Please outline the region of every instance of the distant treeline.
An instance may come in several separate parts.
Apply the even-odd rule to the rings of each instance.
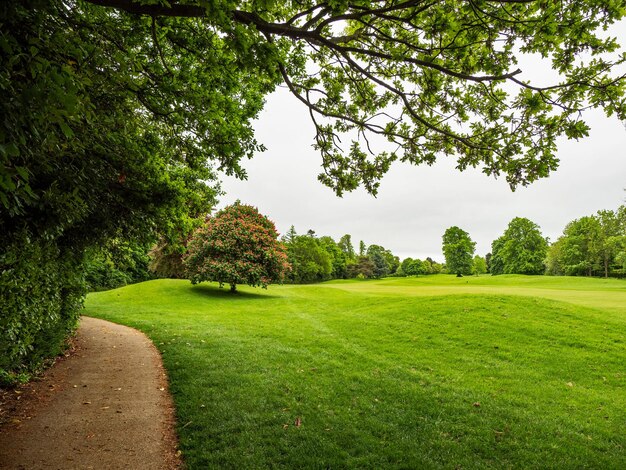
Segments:
[[[293,226],[281,239],[286,247],[292,269],[284,281],[288,283],[312,283],[335,279],[366,279],[390,276],[413,276],[446,273],[467,275],[489,273],[494,275],[503,274],[556,275],[626,277],[626,205],[614,211],[602,210],[593,215],[583,217],[568,223],[561,236],[552,244],[542,234],[538,225],[526,218],[513,218],[502,235],[492,242],[491,251],[484,257],[474,254],[475,245],[468,233],[457,227],[450,227],[443,236],[444,264],[429,257],[424,260],[409,258],[403,260],[381,245],[373,244],[368,246],[362,241],[354,243],[351,235],[347,234],[336,240],[329,236],[318,236],[312,229],[299,235]],[[168,250],[168,246],[159,245],[148,252],[148,245],[125,242],[109,243],[107,250],[95,252],[87,266],[87,280],[92,290],[106,289],[155,277],[186,277],[180,259],[184,249]]]
[[[423,261],[408,258],[401,263],[399,257],[394,255],[390,250],[375,244],[368,246],[361,240],[357,251],[353,245],[351,235],[347,234],[336,241],[330,236],[317,236],[313,230],[309,230],[306,234],[298,235],[293,227],[281,238],[287,249],[288,258],[292,268],[287,277],[287,282],[294,283],[310,283],[336,279],[363,278],[378,278],[391,275],[410,275],[439,273],[444,269],[442,265],[429,258]]]

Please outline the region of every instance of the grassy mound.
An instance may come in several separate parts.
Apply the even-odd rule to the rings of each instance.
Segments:
[[[181,448],[189,468],[382,468],[492,468],[567,467],[626,468],[626,367],[626,282],[515,276],[468,278],[437,276],[417,279],[392,279],[368,282],[339,281],[315,286],[277,286],[265,291],[244,288],[235,296],[212,285],[191,286],[188,281],[160,280],[88,295],[86,314],[136,327],[147,333],[163,353],[177,407]]]

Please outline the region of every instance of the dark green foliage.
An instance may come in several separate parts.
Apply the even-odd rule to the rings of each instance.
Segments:
[[[443,251],[446,261],[447,271],[452,274],[463,275],[471,274],[473,263],[473,257],[476,244],[471,239],[468,233],[458,227],[454,226],[447,229],[443,236]]]
[[[371,257],[367,256],[358,256],[356,262],[348,266],[348,278],[363,278],[368,279],[376,277],[376,271],[377,267]]]
[[[343,279],[347,277],[347,268],[348,256],[332,238],[328,236],[319,237],[319,243],[329,255],[331,259],[332,268],[331,277],[334,279]]]
[[[173,247],[164,241],[161,241],[150,250],[148,254],[149,258],[148,268],[151,273],[160,278],[170,278],[181,279],[185,278],[185,270],[183,260],[183,252]]]
[[[547,252],[548,243],[541,233],[538,226],[528,219],[516,217],[509,224],[503,235],[492,243],[491,274],[543,274],[545,270],[545,260]]]
[[[0,287],[0,302],[7,327],[0,330],[5,375],[34,368],[44,356],[56,353],[75,324],[86,285],[82,281],[85,270],[89,270],[94,284],[121,282],[123,278],[104,263],[108,256],[93,255],[113,240],[135,240],[140,244],[155,239],[159,230],[166,238],[184,228],[191,214],[208,211],[217,191],[203,182],[213,180],[213,171],[204,160],[210,145],[201,147],[184,132],[182,119],[156,112],[156,96],[150,96],[151,83],[134,67],[134,53],[150,55],[141,39],[151,29],[149,20],[138,23],[112,15],[83,10],[83,4],[49,1],[1,2],[0,7],[0,117],[0,256],[3,275]],[[141,263],[121,269],[137,279]],[[239,104],[241,95],[224,93],[216,89],[214,93],[230,97]]]
[[[27,376],[42,365],[44,360],[61,352],[68,336],[76,328],[85,290],[85,286],[81,272],[81,257],[72,250],[62,248],[53,240],[34,238],[30,232],[24,229],[9,234],[0,232],[0,243],[2,247],[0,255],[0,384],[9,383]]]
[[[105,248],[90,250],[85,263],[85,278],[89,291],[103,290],[120,287],[125,285],[148,280],[153,277],[148,269],[149,260],[148,253],[148,244],[141,244],[112,239]]]
[[[571,222],[565,227],[563,234],[550,248],[547,255],[547,273],[555,275],[594,276],[622,276],[626,274],[623,261],[626,256],[626,206],[622,206],[615,211],[603,210],[594,215],[582,217]]]
[[[333,276],[333,254],[325,248],[329,246],[328,242],[322,244],[320,240],[310,235],[296,235],[294,229],[288,237],[283,238],[287,249],[287,253],[292,269],[288,276],[288,280],[293,283],[308,283],[319,282],[331,279]]]

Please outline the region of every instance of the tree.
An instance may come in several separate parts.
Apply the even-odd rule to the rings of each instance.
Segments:
[[[356,258],[356,254],[353,247],[351,239],[351,235],[346,234],[341,237],[338,243],[339,247],[345,255],[347,260],[350,261],[354,260]]]
[[[443,266],[439,263],[435,261],[431,258],[427,257],[424,263],[427,270],[427,274],[438,274],[442,272]]]
[[[389,265],[383,253],[379,251],[375,250],[371,253],[366,256],[370,259],[374,266],[374,269],[372,277],[379,278],[386,276],[389,272]]]
[[[184,262],[190,279],[193,284],[205,281],[215,281],[221,284],[229,284],[232,292],[236,291],[237,284],[245,284],[266,288],[268,284],[281,281],[289,268],[285,246],[277,240],[278,234],[273,223],[254,207],[238,202],[221,210],[214,216],[207,219],[206,223],[195,232],[190,240]]]
[[[596,216],[600,225],[596,242],[596,249],[598,253],[603,270],[604,277],[608,279],[611,265],[615,258],[623,248],[626,237],[626,220],[620,216],[620,211],[624,212],[626,206],[622,206],[618,211],[604,210],[598,211]]]
[[[119,17],[120,30],[111,29],[110,12],[86,16],[77,2],[29,0],[17,2],[0,2],[1,46],[0,61],[0,232],[0,303],[3,312],[0,321],[0,377],[4,371],[26,371],[39,365],[43,359],[58,353],[77,324],[87,287],[84,275],[103,275],[104,256],[92,254],[114,242],[142,245],[188,233],[190,219],[209,212],[216,200],[215,173],[205,151],[193,151],[191,134],[180,129],[179,122],[167,122],[165,108],[159,118],[140,104],[139,97],[149,102],[156,89],[141,81],[129,55],[119,49],[139,51],[139,30],[150,31],[146,21],[130,30],[132,19]],[[151,66],[146,63],[145,75],[152,75]],[[225,96],[235,97],[224,88]],[[100,40],[104,33],[110,40]]]
[[[367,249],[366,253],[375,263],[378,266],[377,277],[381,277],[394,272],[397,270],[400,264],[398,257],[394,256],[392,252],[379,245],[370,245]],[[383,259],[377,261],[374,259],[374,255],[380,255]]]
[[[359,243],[359,256],[362,257],[366,255],[366,246],[363,240],[362,239]]]
[[[601,275],[608,278],[612,273],[620,274],[622,269],[620,253],[626,249],[626,206],[622,206],[615,211],[607,210],[598,211],[596,215],[582,217],[571,222],[565,227],[563,234],[552,246],[549,251],[548,262],[548,271],[552,274],[581,275]]]
[[[348,265],[348,276],[351,278],[359,277],[366,278],[371,278],[376,277],[375,270],[376,272],[376,267],[374,263],[370,257],[366,256],[359,256],[354,264]]]
[[[318,282],[331,279],[333,270],[333,259],[332,254],[324,248],[320,239],[314,238],[308,234],[295,236],[287,245],[288,258],[292,268],[289,274],[289,280],[294,283],[305,283]]]
[[[426,272],[426,268],[425,263],[418,259],[413,259],[407,267],[406,270],[407,268],[406,274],[408,275],[417,276],[421,274],[425,274]]]
[[[323,160],[320,180],[340,194],[361,185],[375,195],[381,178],[395,160],[431,165],[439,155],[456,155],[459,170],[478,165],[488,174],[504,174],[513,188],[546,176],[557,166],[556,143],[559,137],[580,138],[589,132],[580,112],[594,106],[625,120],[624,81],[618,69],[626,58],[618,56],[618,40],[601,36],[604,29],[625,16],[620,1],[566,0],[559,2],[511,1],[382,2],[367,0],[348,2],[209,2],[202,0],[25,0],[0,2],[2,33],[0,80],[0,214],[2,263],[30,278],[29,263],[59,273],[54,267],[64,265],[65,278],[40,291],[65,312],[72,305],[69,324],[77,318],[82,289],[75,277],[82,271],[84,250],[110,239],[179,237],[177,227],[196,211],[189,207],[203,200],[210,210],[217,191],[203,182],[214,182],[214,168],[245,178],[240,162],[264,149],[255,139],[251,123],[263,107],[265,97],[283,83],[310,112],[316,130],[315,145]],[[516,66],[520,53],[532,53],[550,60],[557,76],[552,84],[531,83]],[[35,244],[32,261],[15,261],[25,243]],[[13,274],[0,283],[0,295],[7,296]],[[25,306],[34,291],[26,287],[22,294]]]
[[[561,264],[566,275],[584,275],[591,276],[600,269],[596,248],[596,241],[599,237],[600,227],[598,220],[592,216],[585,216],[571,222],[565,227],[560,247],[561,260]]]
[[[330,277],[336,279],[341,279],[347,277],[347,264],[348,258],[346,254],[330,236],[324,236],[319,238],[319,244],[329,255],[331,260],[332,270]]]
[[[478,255],[476,255],[473,259],[472,274],[478,275],[487,273],[487,266],[486,259]]]
[[[443,251],[445,258],[448,272],[457,274],[457,276],[471,274],[473,262],[473,256],[476,244],[471,239],[468,233],[456,226],[447,229],[443,236]]]
[[[492,243],[492,274],[543,274],[545,270],[545,262],[548,246],[548,242],[542,235],[537,225],[528,219],[516,217],[509,224],[503,235]]]
[[[398,272],[402,275],[405,276],[411,275],[407,272],[411,269],[409,267],[413,261],[413,259],[409,257],[408,257],[401,262]]]
[[[621,1],[567,0],[560,2],[517,1],[376,2],[361,0],[350,2],[235,2],[103,0],[69,3],[65,15],[81,18],[83,28],[99,29],[99,41],[118,43],[117,54],[132,58],[134,70],[148,70],[150,75],[131,77],[130,88],[140,89],[147,107],[175,119],[192,115],[192,107],[212,89],[190,72],[214,71],[209,83],[221,86],[215,79],[218,74],[244,93],[242,103],[272,90],[281,82],[309,109],[316,130],[315,147],[322,155],[323,171],[319,179],[340,193],[362,185],[375,194],[381,177],[396,159],[416,164],[431,163],[440,155],[456,155],[459,169],[480,165],[487,174],[504,174],[512,187],[544,177],[557,167],[556,142],[560,136],[577,139],[588,135],[588,128],[579,113],[590,107],[601,107],[609,114],[625,120],[624,79],[618,66],[626,59],[619,55],[618,39],[604,37],[603,30],[626,15]],[[532,82],[517,65],[521,54],[536,54],[537,63],[555,71],[553,83]],[[241,174],[237,152],[213,153],[235,172]],[[209,111],[227,116],[232,104],[229,93]],[[227,124],[235,127],[249,118],[237,108]],[[372,136],[381,136],[394,146],[374,147]],[[220,130],[218,118],[210,122],[212,130]],[[340,146],[346,135],[351,143],[346,150]],[[252,89],[248,91],[236,82],[238,78]],[[208,136],[200,126],[199,141]],[[197,119],[203,123],[207,112],[201,112]],[[197,127],[192,120],[181,124]]]

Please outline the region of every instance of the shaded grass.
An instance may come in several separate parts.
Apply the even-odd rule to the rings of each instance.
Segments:
[[[187,281],[159,280],[88,296],[86,314],[134,326],[146,332],[162,351],[177,409],[181,448],[189,468],[530,468],[626,468],[626,347],[626,312],[618,307],[626,292],[626,283],[565,278],[501,277],[461,278],[440,276],[414,279],[391,279],[373,282],[340,281],[314,286],[281,286],[262,291],[245,288],[236,296],[210,285],[191,286]]]

